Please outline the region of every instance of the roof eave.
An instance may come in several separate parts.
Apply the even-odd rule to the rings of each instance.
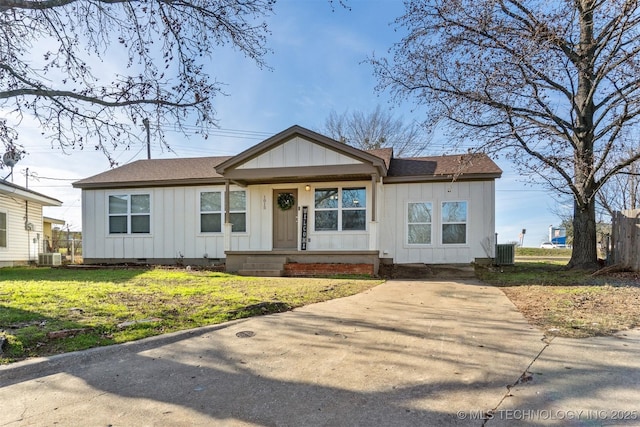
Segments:
[[[25,200],[36,202],[41,204],[44,206],[62,206],[63,202],[54,198],[50,197],[16,185],[7,183],[1,183],[3,184],[0,189],[0,194],[13,195],[21,198]],[[8,188],[7,190],[3,189],[2,187]]]
[[[383,179],[383,183],[405,183],[428,182],[439,182],[482,181],[488,181],[500,178],[502,174],[500,171],[495,173],[479,173],[456,175],[452,174],[442,175],[422,175],[400,176],[388,176]]]
[[[133,181],[111,182],[88,182],[84,183],[81,181],[75,182],[71,185],[75,188],[86,189],[107,189],[130,188],[166,187],[179,186],[212,185],[219,185],[224,184],[225,180],[222,178],[206,178],[196,179],[191,178],[187,179],[161,180]]]
[[[43,222],[45,222],[57,225],[63,225],[66,223],[65,220],[58,219],[45,216],[43,216]]]

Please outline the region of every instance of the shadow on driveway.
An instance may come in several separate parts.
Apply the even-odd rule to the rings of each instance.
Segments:
[[[529,325],[499,289],[472,282],[434,282],[391,281],[358,295],[300,308],[290,312],[247,319],[117,346],[108,347],[0,367],[0,399],[3,403],[0,425],[77,425],[89,422],[93,425],[248,425],[281,426],[320,425],[476,425],[509,424],[504,411],[520,408],[588,409],[593,406],[632,410],[639,400],[640,367],[636,361],[640,343],[636,335],[625,339],[561,340],[546,341],[541,332]],[[566,424],[566,420],[554,422],[537,418],[525,422],[532,425]],[[496,409],[493,419],[483,421],[482,414]]]

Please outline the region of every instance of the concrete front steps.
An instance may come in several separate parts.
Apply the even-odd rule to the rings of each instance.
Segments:
[[[284,276],[284,266],[287,262],[287,258],[279,256],[260,256],[258,257],[248,257],[242,268],[238,271],[237,275],[247,276],[270,277],[279,277]]]

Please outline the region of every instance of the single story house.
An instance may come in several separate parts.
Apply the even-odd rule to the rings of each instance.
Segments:
[[[227,271],[251,274],[307,274],[320,271],[376,273],[380,263],[468,264],[478,258],[493,258],[495,249],[495,179],[501,176],[501,169],[485,155],[473,154],[412,158],[395,158],[391,149],[362,151],[299,126],[293,126],[235,156],[172,159],[140,160],[76,182],[72,186],[82,189],[83,235],[83,255],[86,263],[134,263],[206,265],[225,262]]]
[[[43,252],[45,233],[43,211],[43,206],[61,206],[62,202],[53,198],[14,184],[4,180],[0,180],[0,267],[4,267],[38,262],[40,256]]]
[[[53,231],[57,228],[62,229],[66,223],[66,221],[55,218],[48,217],[44,216],[43,219],[43,237],[44,235],[43,250],[46,252],[52,252],[54,249],[54,235]]]

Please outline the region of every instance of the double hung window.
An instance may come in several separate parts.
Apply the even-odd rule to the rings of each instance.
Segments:
[[[432,243],[432,202],[410,202],[407,206],[407,243],[411,245],[427,245]]]
[[[341,230],[345,231],[360,230],[366,230],[366,188],[320,188],[315,190],[314,196],[315,228],[316,231],[336,231]]]
[[[200,232],[221,232],[224,215],[223,192],[204,192],[200,193]],[[230,221],[232,225],[232,232],[246,232],[246,191],[229,191],[229,201]]]
[[[0,212],[0,248],[6,248],[7,246],[7,214],[4,212]]]
[[[221,232],[222,216],[222,192],[202,192],[200,195],[200,224],[201,232]]]
[[[442,209],[441,213],[442,221],[442,244],[465,244],[467,241],[467,201],[451,201],[449,202],[442,202]]]
[[[109,234],[141,234],[150,233],[150,194],[132,194],[130,195],[110,195],[108,200],[109,220]]]
[[[230,191],[229,196],[230,223],[232,224],[232,232],[246,232],[246,191]]]

